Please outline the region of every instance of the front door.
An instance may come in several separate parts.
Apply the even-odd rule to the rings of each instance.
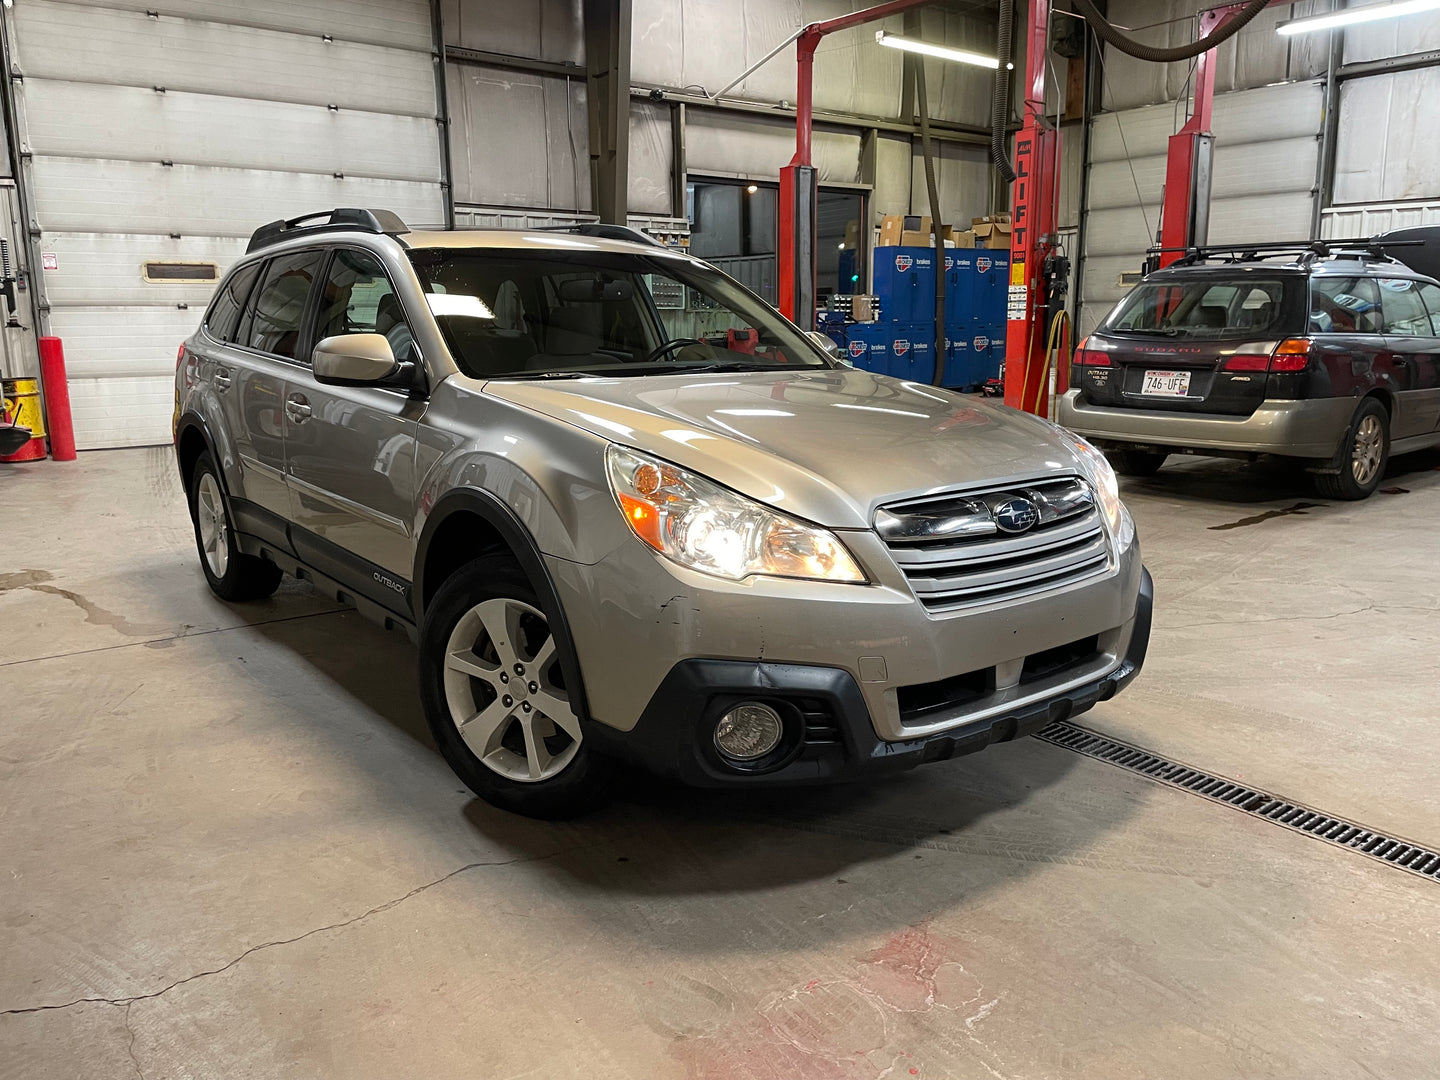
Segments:
[[[406,585],[412,573],[416,427],[425,403],[406,390],[377,387],[341,387],[317,383],[306,365],[296,371],[285,388],[288,424],[287,463],[292,518],[302,531],[295,534],[297,553],[313,566],[398,611],[409,612]],[[379,333],[387,337],[398,360],[419,363],[418,351],[399,300],[379,260],[368,251],[338,248],[329,262],[315,318],[314,342],[345,333]]]

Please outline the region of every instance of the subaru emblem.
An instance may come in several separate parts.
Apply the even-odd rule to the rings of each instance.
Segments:
[[[1031,500],[1021,497],[1012,497],[994,507],[992,512],[997,526],[1002,532],[1013,534],[1024,533],[1038,524],[1039,514],[1037,507]]]

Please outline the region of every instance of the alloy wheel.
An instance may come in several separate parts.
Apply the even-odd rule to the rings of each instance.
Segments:
[[[204,472],[199,481],[196,500],[196,513],[202,551],[212,575],[217,579],[224,578],[229,563],[228,538],[224,506],[218,484],[211,472]]]
[[[543,781],[562,773],[578,751],[582,736],[579,722],[568,698],[558,660],[556,640],[542,611],[518,599],[499,597],[477,604],[460,617],[449,637],[445,652],[444,693],[450,717],[470,751],[490,769],[505,778],[525,782]]]
[[[1352,472],[1355,482],[1363,487],[1373,480],[1381,465],[1384,439],[1383,427],[1379,418],[1373,415],[1365,415],[1357,428],[1352,452]]]

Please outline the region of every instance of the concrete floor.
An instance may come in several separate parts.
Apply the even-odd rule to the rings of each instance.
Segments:
[[[1422,1078],[1440,1069],[1440,886],[1030,738],[873,787],[742,798],[650,789],[580,822],[552,825],[511,818],[469,797],[429,745],[415,698],[413,647],[289,582],[270,602],[228,608],[206,591],[168,449],[84,453],[78,463],[11,466],[0,472],[0,1048],[0,1078],[672,1078],[691,1080],[871,1080],[888,1078]],[[1323,504],[1283,471],[1187,461],[1127,490],[1157,583],[1157,622],[1147,671],[1127,694],[1083,717],[1082,723],[1360,821],[1440,845],[1436,535],[1440,520],[1440,455],[1412,455],[1393,464],[1387,493],[1360,505]]]

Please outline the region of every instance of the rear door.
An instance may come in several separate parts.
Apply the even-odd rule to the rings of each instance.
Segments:
[[[1372,276],[1316,272],[1311,278],[1309,294],[1309,336],[1314,344],[1315,365],[1308,396],[1348,398],[1358,398],[1378,387],[1395,391],[1396,367],[1393,354],[1384,335],[1378,284]]]
[[[1436,335],[1422,297],[1419,282],[1408,278],[1379,278],[1379,285],[1386,345],[1392,355],[1393,375],[1397,392],[1395,414],[1392,420],[1392,438],[1399,439],[1428,433],[1436,428],[1440,415],[1440,387],[1437,383],[1437,364],[1440,360],[1440,339]]]
[[[1427,282],[1419,283],[1419,290],[1429,317],[1430,336],[1433,341],[1440,343],[1440,286]],[[1437,364],[1435,392],[1440,393],[1440,363]],[[1440,431],[1440,409],[1437,409],[1435,423],[1431,430]]]
[[[415,435],[424,402],[409,391],[373,386],[345,387],[320,384],[311,374],[308,355],[292,373],[286,389],[286,408],[290,423],[287,455],[292,519],[305,531],[294,535],[297,554],[315,567],[397,610],[408,612],[403,585],[410,578],[413,561],[413,509],[415,490]],[[406,313],[378,257],[364,249],[338,248],[327,265],[310,342],[345,333],[380,333],[387,337],[398,360],[421,363]]]
[[[242,504],[235,507],[239,528],[284,544],[284,521],[290,514],[289,490],[285,480],[286,421],[282,398],[298,344],[301,321],[323,254],[312,250],[277,255],[268,261],[239,321],[230,357],[214,373],[228,427],[235,441],[242,480],[241,498],[261,512],[256,514]]]

